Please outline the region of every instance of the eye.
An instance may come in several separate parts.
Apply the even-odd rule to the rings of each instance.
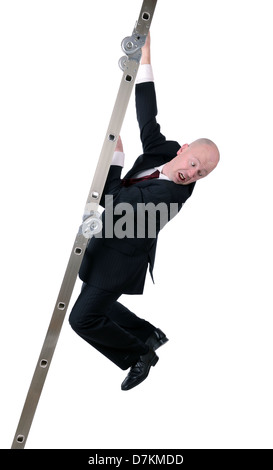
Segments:
[[[197,165],[193,162],[191,162],[191,166],[194,167]]]

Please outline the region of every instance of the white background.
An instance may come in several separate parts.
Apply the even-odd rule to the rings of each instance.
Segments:
[[[209,137],[217,143],[221,152],[221,163],[213,174],[199,183],[180,214],[160,234],[155,271],[155,287],[148,278],[144,296],[123,298],[123,303],[165,331],[171,341],[158,352],[160,360],[145,382],[129,392],[122,392],[119,387],[126,374],[80,339],[71,329],[66,318],[26,445],[28,449],[181,448],[272,448],[273,392],[272,365],[272,191],[272,18],[271,1],[233,0],[222,2],[214,0],[159,0],[152,25],[152,58],[159,108],[158,120],[165,135],[184,144],[200,137]],[[123,54],[120,45],[123,38],[131,34],[141,6],[141,1],[2,0],[0,5],[1,121],[1,317],[0,343],[1,353],[0,448],[10,448],[35,366],[39,355],[83,210],[121,79],[118,61]],[[141,150],[132,96],[121,134],[129,168]],[[81,284],[77,282],[71,305],[78,295]]]

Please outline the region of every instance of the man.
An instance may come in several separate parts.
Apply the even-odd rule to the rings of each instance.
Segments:
[[[167,221],[172,218],[172,208],[175,204],[178,212],[191,195],[197,180],[206,176],[215,168],[219,160],[219,152],[215,144],[207,139],[200,139],[192,143],[181,146],[175,141],[167,141],[160,131],[160,127],[156,120],[157,111],[150,52],[150,36],[149,34],[142,50],[142,58],[136,85],[136,110],[144,153],[136,161],[124,179],[120,179],[124,157],[122,142],[119,137],[100,204],[105,208],[103,216],[103,233],[91,239],[85,253],[79,275],[84,284],[81,292],[71,312],[69,319],[71,326],[79,335],[123,370],[130,369],[121,386],[122,390],[129,390],[141,383],[148,375],[151,367],[157,363],[158,357],[155,351],[169,340],[164,333],[147,321],[138,317],[117,301],[122,294],[142,294],[148,265],[152,276],[158,234],[162,226],[157,209],[160,205],[167,210]],[[116,231],[107,234],[107,212],[111,209],[114,223],[118,226],[124,211],[116,209],[123,204],[131,208],[133,226],[133,232],[124,236]],[[146,208],[152,203],[155,210],[151,217],[154,223],[154,232],[151,236],[145,224],[148,220]],[[153,174],[152,179],[134,180],[138,178],[149,178]],[[138,231],[141,224],[141,236]],[[107,203],[110,195],[111,204]]]

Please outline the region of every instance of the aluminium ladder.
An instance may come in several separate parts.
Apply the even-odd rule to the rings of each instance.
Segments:
[[[101,221],[98,210],[100,201],[111,163],[117,140],[119,136],[137,74],[141,58],[141,50],[145,43],[154,13],[157,0],[143,0],[141,10],[132,35],[122,40],[122,50],[127,55],[120,59],[119,66],[124,71],[112,114],[101,151],[85,207],[85,217],[76,236],[61,286],[41,351],[25,401],[19,422],[12,445],[11,449],[23,449],[25,445],[51,362],[58,340],[74,287],[86,247],[90,238],[101,230]]]

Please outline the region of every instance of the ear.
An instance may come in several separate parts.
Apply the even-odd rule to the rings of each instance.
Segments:
[[[187,144],[185,144],[178,150],[177,155],[180,155],[183,151],[189,147],[189,145]]]

